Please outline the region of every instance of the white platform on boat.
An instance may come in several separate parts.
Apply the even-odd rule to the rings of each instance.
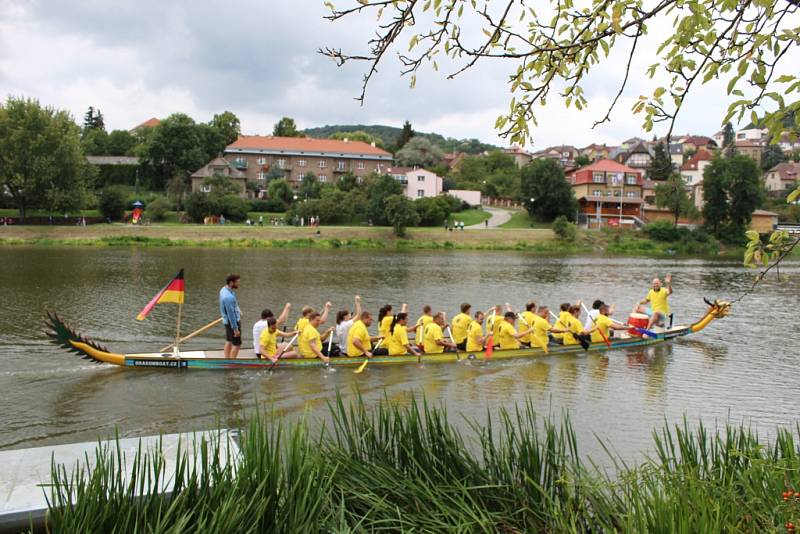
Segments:
[[[180,357],[186,359],[224,359],[224,354],[222,350],[186,350],[179,353]],[[174,357],[173,353],[167,352],[162,353],[133,353],[125,355],[130,358],[165,359],[167,360]],[[253,349],[242,349],[238,354],[237,359],[257,359]]]
[[[164,479],[166,485],[170,485],[175,471],[175,465],[179,444],[181,451],[187,451],[190,464],[200,452],[199,444],[203,438],[208,442],[220,442],[219,452],[221,463],[238,455],[238,447],[231,432],[223,430],[218,432],[200,432],[193,434],[174,434],[122,439],[118,441],[88,442],[27,449],[0,451],[0,532],[18,532],[29,527],[32,522],[35,527],[42,525],[47,509],[46,495],[50,493],[51,470],[52,462],[65,466],[68,473],[74,472],[76,468],[85,469],[93,467],[96,458],[95,454],[99,444],[111,451],[116,451],[117,443],[125,459],[126,476],[130,475],[134,458],[141,444],[142,452],[156,450],[161,440],[161,449],[165,462]]]

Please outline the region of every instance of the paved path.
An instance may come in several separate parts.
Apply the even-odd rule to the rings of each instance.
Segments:
[[[497,208],[484,207],[483,210],[491,214],[491,216],[488,220],[488,227],[491,228],[498,227],[507,222],[511,219],[512,212],[508,210]],[[469,226],[465,226],[465,229],[472,230],[483,229],[487,227],[484,221],[478,224]]]

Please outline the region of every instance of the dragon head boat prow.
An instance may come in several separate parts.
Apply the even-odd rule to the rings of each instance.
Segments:
[[[123,366],[125,357],[121,354],[117,354],[110,352],[107,348],[90,338],[83,336],[71,327],[55,312],[50,310],[46,310],[46,325],[48,329],[44,332],[53,342],[66,350],[80,354],[84,359],[96,363],[109,363]]]
[[[723,318],[729,315],[732,304],[729,302],[716,299],[712,302],[705,298],[704,301],[709,307],[705,316],[699,321],[691,325],[691,332],[697,332],[704,329],[709,323],[715,319]]]

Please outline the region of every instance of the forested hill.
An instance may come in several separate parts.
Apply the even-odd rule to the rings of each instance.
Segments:
[[[303,131],[306,135],[316,138],[326,138],[337,132],[344,132],[363,131],[382,140],[385,148],[392,149],[400,135],[403,128],[383,125],[327,125],[319,127],[308,128]],[[424,137],[440,147],[446,152],[460,151],[470,154],[477,154],[500,148],[494,145],[483,143],[476,139],[460,139],[448,138],[436,133],[429,133],[415,132],[416,136]]]

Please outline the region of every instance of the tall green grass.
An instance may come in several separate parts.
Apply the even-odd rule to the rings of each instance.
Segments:
[[[385,402],[367,407],[359,398],[348,404],[338,397],[330,406],[330,423],[312,434],[306,421],[282,424],[256,413],[241,436],[241,456],[219,460],[219,442],[199,444],[206,448],[192,464],[181,451],[175,480],[165,481],[163,457],[156,451],[134,457],[134,476],[127,482],[118,470],[123,458],[112,450],[99,450],[92,473],[75,475],[54,467],[49,527],[56,532],[480,532],[492,533],[541,532],[780,532],[800,514],[800,499],[782,499],[782,493],[800,484],[800,452],[796,441],[799,429],[779,431],[769,443],[744,426],[728,426],[711,434],[705,427],[666,426],[654,433],[653,455],[639,465],[629,466],[616,457],[613,472],[601,471],[581,456],[569,418],[539,417],[530,403],[490,416],[486,425],[471,423],[462,435],[443,408],[430,406],[424,400],[403,405]],[[169,494],[158,493],[166,484]]]

